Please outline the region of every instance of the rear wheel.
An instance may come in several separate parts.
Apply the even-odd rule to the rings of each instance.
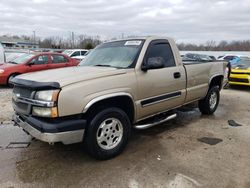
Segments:
[[[218,106],[220,98],[220,91],[218,86],[213,86],[215,87],[211,87],[208,92],[205,98],[199,101],[199,105],[198,105],[200,110],[202,114],[210,115],[214,113],[216,110]]]
[[[129,118],[125,112],[118,108],[108,108],[101,111],[94,116],[89,125],[86,131],[85,143],[89,154],[97,159],[106,160],[104,159],[109,159],[116,156],[122,152],[127,144],[131,130],[131,124]]]

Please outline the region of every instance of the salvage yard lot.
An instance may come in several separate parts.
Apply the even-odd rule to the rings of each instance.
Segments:
[[[179,111],[177,119],[167,123],[142,131],[133,131],[132,138],[126,150],[119,156],[111,160],[105,161],[97,161],[91,158],[83,151],[80,144],[65,146],[61,144],[49,145],[36,140],[32,140],[10,122],[12,114],[11,101],[11,89],[0,87],[0,187],[121,187],[220,187],[233,188],[235,187],[250,188],[250,151],[249,147],[250,143],[250,89],[239,87],[222,91],[220,105],[214,116],[202,116],[197,109],[184,108]],[[230,126],[227,120],[233,120],[242,126]]]

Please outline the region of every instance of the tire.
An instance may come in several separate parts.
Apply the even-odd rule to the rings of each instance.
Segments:
[[[212,86],[214,87],[210,88],[205,98],[199,101],[198,105],[199,109],[200,110],[202,114],[209,115],[213,114],[216,110],[218,106],[220,98],[220,93],[219,86]]]
[[[93,117],[88,126],[86,132],[84,143],[89,154],[93,157],[100,160],[105,160],[110,159],[120,154],[124,149],[127,145],[131,130],[131,124],[129,119],[126,113],[122,110],[118,108],[112,107],[114,108],[107,108],[102,110]]]
[[[7,84],[8,86],[12,88],[13,87],[13,83],[12,85],[10,81],[12,80],[10,79],[12,79],[18,75],[19,74],[12,74],[8,77]]]

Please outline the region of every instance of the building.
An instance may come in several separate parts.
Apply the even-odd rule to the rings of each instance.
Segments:
[[[39,44],[33,41],[26,40],[18,38],[8,37],[7,37],[3,36],[5,37],[0,37],[0,43],[2,43],[3,47],[6,48],[13,48],[26,49],[30,49],[39,48]]]

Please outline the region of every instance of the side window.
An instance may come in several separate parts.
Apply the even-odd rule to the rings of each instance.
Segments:
[[[68,59],[61,55],[52,55],[51,57],[53,65],[54,64],[60,63],[64,63],[68,62]]]
[[[82,56],[86,54],[87,51],[81,51],[81,54]]]
[[[46,55],[42,55],[38,56],[38,57],[33,59],[31,62],[32,63],[35,65],[40,65],[49,63],[48,62],[48,56]]]
[[[80,56],[80,51],[78,51],[74,52],[71,56],[72,57],[76,56]]]
[[[154,43],[150,45],[148,50],[147,53],[147,59],[152,58],[162,58],[164,61],[164,67],[171,67],[176,66],[173,54],[169,43],[163,42],[159,42],[154,44]]]

